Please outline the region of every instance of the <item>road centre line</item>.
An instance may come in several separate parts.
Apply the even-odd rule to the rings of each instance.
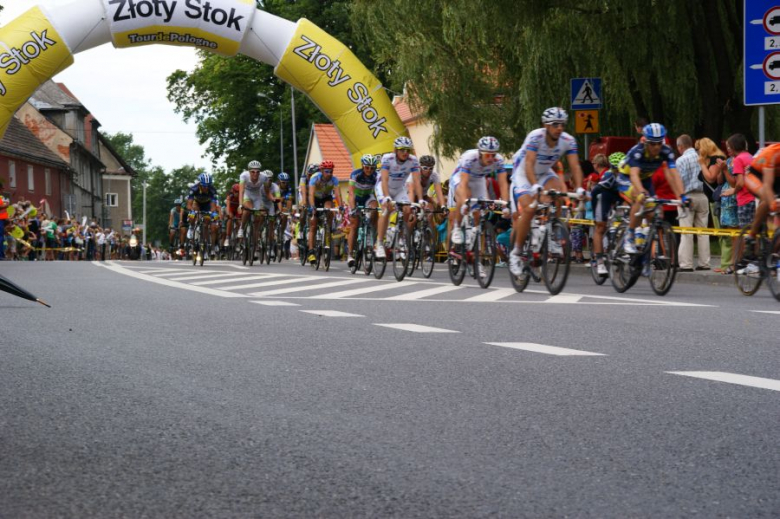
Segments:
[[[248,284],[235,286],[224,287],[220,290],[237,290],[269,286],[274,286],[295,283],[319,280],[324,279],[317,276],[310,276],[308,277],[298,277],[291,279],[287,279]]]
[[[344,281],[336,281],[328,283],[321,283],[314,285],[310,285],[278,289],[268,291],[256,292],[249,295],[252,297],[262,297],[273,296],[282,294],[300,292],[310,290],[316,290],[330,288],[340,287],[348,284],[361,283],[365,282],[367,280],[357,279],[356,280]]]
[[[513,343],[487,342],[485,344],[527,351],[559,356],[605,356],[605,354],[571,349],[552,346],[530,343]]]
[[[356,289],[333,293],[312,296],[311,299],[337,299],[348,298],[354,295],[358,295],[392,289],[400,288],[415,285],[419,283],[415,281],[404,281],[396,283],[384,283],[377,285]]]
[[[207,281],[192,282],[193,285],[200,286],[232,283],[250,281],[254,281],[284,276],[281,274],[259,274],[248,276],[244,275],[247,273],[234,273],[240,277],[235,278],[225,278]]]
[[[677,372],[669,371],[665,373],[721,382],[723,382],[751,387],[771,390],[776,391],[780,391],[780,380],[771,379],[731,373],[723,372],[691,371],[681,371]]]
[[[363,315],[355,314],[344,312],[337,311],[333,310],[300,310],[300,312],[307,313],[319,316],[328,317],[366,317]]]
[[[118,265],[106,266],[110,270],[131,277],[166,286],[183,289],[196,292],[228,298],[248,297],[242,294],[238,294],[201,287],[194,286],[190,284],[182,283],[140,273],[135,272]]]
[[[460,286],[448,285],[441,286],[399,295],[387,298],[388,301],[408,301],[419,300],[424,298],[430,296],[462,289]]]
[[[373,323],[374,325],[384,327],[406,331],[421,333],[462,333],[457,331],[438,328],[408,323],[397,323],[393,324],[383,323]]]

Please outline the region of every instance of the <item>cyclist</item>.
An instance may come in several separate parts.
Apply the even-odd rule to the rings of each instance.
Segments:
[[[487,183],[490,177],[494,175],[498,180],[501,199],[508,202],[508,190],[507,175],[504,166],[504,158],[499,152],[500,143],[495,137],[484,136],[477,142],[477,148],[466,151],[461,156],[450,181],[450,190],[455,209],[453,213],[451,239],[454,244],[463,244],[464,238],[461,222],[464,212],[464,206],[469,198],[488,199]],[[474,213],[475,224],[478,223],[479,213]],[[508,217],[509,209],[505,207],[504,214]]]
[[[239,212],[242,216],[241,226],[238,232],[238,239],[244,238],[244,230],[250,218],[251,211],[243,211],[243,209],[253,210],[266,209],[269,215],[273,215],[274,207],[272,202],[270,189],[271,185],[270,179],[266,175],[260,171],[261,163],[256,160],[252,160],[248,165],[248,171],[243,172],[240,177],[239,188],[239,199],[243,202]],[[253,234],[253,242],[256,243],[259,230],[263,223],[265,217],[261,212],[255,215]]]
[[[544,111],[541,118],[544,127],[532,131],[526,137],[522,146],[515,154],[513,158],[512,191],[512,200],[515,217],[514,227],[515,237],[514,247],[509,256],[509,267],[512,274],[516,276],[522,275],[526,258],[521,257],[521,251],[531,226],[535,211],[532,205],[536,196],[545,188],[563,192],[567,189],[565,184],[556,172],[554,168],[559,159],[565,156],[569,165],[577,194],[583,197],[582,179],[583,175],[579,164],[577,143],[574,137],[564,131],[569,115],[560,107],[551,107]],[[561,244],[556,240],[550,240],[550,253],[561,254],[563,250]]]
[[[775,199],[780,190],[780,176],[775,172],[780,160],[780,144],[774,144],[764,148],[757,153],[748,167],[749,173],[755,176],[744,175],[743,183],[747,189],[759,199],[759,204],[756,210],[754,219],[749,232],[745,240],[745,253],[746,259],[753,259],[755,255],[755,238],[759,232],[762,224],[766,221],[770,211],[775,209]]]
[[[592,190],[591,196],[595,225],[593,241],[593,253],[596,257],[597,265],[597,275],[607,275],[608,271],[605,264],[603,242],[611,209],[620,199],[616,181],[619,167],[625,158],[625,154],[621,152],[614,152],[609,157],[610,168],[605,170],[599,181]]]
[[[350,210],[350,215],[355,216],[359,207],[368,207],[377,208],[377,203],[374,194],[374,189],[376,185],[378,176],[377,171],[377,161],[376,157],[370,154],[362,155],[361,162],[362,167],[353,171],[350,176],[349,187],[349,196],[348,203]],[[348,241],[348,256],[347,263],[350,268],[355,264],[355,242],[357,234],[358,218],[352,218],[349,224],[350,225]],[[372,224],[376,226],[376,212],[371,215],[372,220]]]
[[[182,206],[183,202],[180,197],[174,200],[174,207],[171,209],[169,217],[169,250],[172,254],[173,250],[174,238],[176,234],[181,232],[184,228],[183,223],[183,211]]]
[[[644,140],[630,149],[618,173],[617,178],[618,191],[623,199],[632,204],[629,227],[624,244],[625,253],[633,254],[637,252],[635,241],[635,229],[641,223],[643,203],[645,196],[653,196],[654,192],[652,177],[659,168],[665,166],[664,171],[668,182],[674,193],[683,203],[688,204],[688,197],[683,194],[683,184],[676,167],[674,154],[671,148],[663,142],[667,132],[663,125],[656,123],[650,123],[643,128],[643,134]]]
[[[218,205],[216,189],[213,184],[213,179],[211,175],[207,173],[200,173],[198,180],[191,188],[187,200],[187,204],[189,227],[187,238],[192,238],[192,225],[198,212],[206,213],[204,218],[207,223],[218,215],[217,210]],[[210,236],[204,236],[205,243],[210,243]],[[209,234],[210,225],[206,225],[207,234]]]
[[[309,181],[308,194],[308,203],[312,211],[309,230],[308,245],[310,251],[312,251],[307,259],[312,264],[316,262],[316,257],[314,253],[314,239],[317,226],[317,213],[312,209],[319,208],[332,208],[334,199],[338,206],[342,206],[339,192],[337,188],[339,181],[333,174],[334,170],[334,162],[325,159],[319,166],[319,172],[313,175]],[[327,216],[327,225],[332,225],[333,215],[329,212]]]
[[[229,246],[229,240],[232,233],[233,225],[234,221],[237,217],[239,211],[240,201],[239,195],[240,193],[240,184],[234,183],[225,201],[226,213],[226,232],[224,244],[225,248]]]
[[[277,178],[280,198],[279,208],[281,212],[281,225],[283,229],[287,229],[287,214],[291,214],[295,196],[293,189],[290,183],[290,175],[285,172],[280,172]]]
[[[304,208],[307,206],[309,200],[308,193],[308,185],[313,175],[317,174],[320,170],[320,164],[310,164],[307,169],[305,175],[301,179],[299,183],[298,189],[299,205]]]
[[[412,178],[413,177],[409,177],[406,184],[409,198],[420,202],[423,200],[437,209],[445,207],[446,201],[443,192],[439,173],[434,168],[436,161],[434,157],[429,155],[424,155],[419,158],[420,168],[420,182],[423,195],[422,200],[416,200]],[[433,215],[429,215],[428,218],[431,228],[435,227],[433,223]]]
[[[383,209],[378,224],[377,242],[375,246],[375,256],[380,259],[385,258],[384,239],[388,225],[391,211],[390,202],[410,202],[405,185],[407,178],[411,175],[413,179],[413,189],[418,200],[422,200],[422,190],[420,182],[420,172],[418,159],[411,154],[412,142],[408,137],[401,136],[395,139],[393,152],[385,154],[380,161],[382,165],[376,187],[377,200]],[[411,230],[411,222],[409,222],[409,207],[404,207],[404,218]]]

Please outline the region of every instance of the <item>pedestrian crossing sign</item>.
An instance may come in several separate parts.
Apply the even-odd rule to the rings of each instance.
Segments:
[[[601,78],[573,78],[571,81],[571,110],[580,110],[599,109],[603,107],[602,94],[602,85]]]
[[[599,110],[582,110],[575,112],[575,132],[579,134],[592,134],[599,133]]]

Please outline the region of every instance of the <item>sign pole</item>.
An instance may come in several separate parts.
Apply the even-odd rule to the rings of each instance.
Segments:
[[[758,107],[759,131],[759,149],[765,148],[765,106],[762,105]]]
[[[584,134],[584,160],[589,160],[589,134]]]

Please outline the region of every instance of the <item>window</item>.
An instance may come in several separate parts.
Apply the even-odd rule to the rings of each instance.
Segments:
[[[12,188],[16,188],[16,165],[14,161],[9,161],[9,187]]]
[[[51,173],[49,168],[45,168],[44,170],[45,178],[45,194],[49,197],[52,193],[51,177]]]
[[[27,167],[28,187],[28,191],[33,193],[35,188],[34,183],[34,169],[32,165],[28,165]]]
[[[109,207],[118,207],[118,194],[116,193],[106,193],[105,196],[105,205]]]

